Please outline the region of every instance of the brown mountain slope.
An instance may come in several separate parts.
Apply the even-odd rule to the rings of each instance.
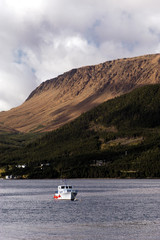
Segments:
[[[130,91],[133,89],[142,85],[160,83],[160,54],[156,54],[152,55],[148,55],[139,57],[109,61],[98,65],[84,67],[72,70],[61,75],[56,78],[44,82],[32,92],[26,101],[20,106],[5,112],[0,112],[0,122],[5,127],[10,127],[22,132],[37,131],[47,131],[55,129],[72,120],[79,116],[80,114],[105,101],[114,97]]]

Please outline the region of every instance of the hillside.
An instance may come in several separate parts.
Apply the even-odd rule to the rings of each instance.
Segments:
[[[1,169],[5,169],[5,173],[21,176],[23,175],[32,178],[41,178],[45,177],[49,178],[62,177],[68,178],[75,177],[97,177],[144,178],[148,177],[153,178],[157,177],[160,178],[160,88],[160,84],[139,87],[131,92],[106,102],[83,114],[75,120],[52,132],[37,136],[25,134],[11,134],[4,137],[0,144],[1,149],[0,154],[0,165]],[[18,169],[14,166],[18,164],[26,164],[26,169]]]
[[[55,78],[44,82],[32,92],[25,102],[21,106],[14,108],[9,111],[3,112],[0,113],[0,123],[3,128],[11,128],[21,132],[51,131],[78,117],[82,113],[87,111],[107,100],[131,91],[132,90],[143,85],[160,83],[160,54],[155,54],[153,55],[149,55],[126,59],[120,59],[107,62],[93,66],[82,67],[77,69],[74,69]]]

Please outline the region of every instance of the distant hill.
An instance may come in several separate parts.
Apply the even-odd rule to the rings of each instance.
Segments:
[[[54,130],[78,117],[83,113],[104,102],[115,97],[131,91],[136,88],[144,85],[151,84],[160,83],[160,54],[152,54],[154,55],[149,55],[132,58],[113,60],[93,66],[88,66],[74,69],[55,78],[44,82],[31,93],[27,99],[21,106],[14,108],[9,111],[3,112],[0,113],[0,122],[2,127],[7,128],[11,128],[21,132],[41,132]]]
[[[0,155],[0,166],[7,168],[6,173],[16,175],[24,175],[30,178],[41,178],[46,177],[50,178],[61,177],[69,178],[76,177],[101,177],[134,178],[144,178],[149,177],[151,178],[160,177],[160,84],[144,86],[136,89],[131,92],[115,98],[104,103],[83,114],[73,121],[52,132],[46,133],[36,137],[32,135],[25,134],[25,135],[20,134],[5,136],[6,140],[0,143],[1,148]],[[14,166],[20,163],[27,165],[26,169],[18,169]]]

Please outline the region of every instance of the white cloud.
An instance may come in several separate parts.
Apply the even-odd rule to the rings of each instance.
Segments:
[[[160,51],[160,19],[159,14],[160,4],[159,0],[129,0],[111,0],[105,0],[101,1],[97,0],[31,0],[0,0],[0,87],[0,110],[6,110],[22,103],[33,89],[43,81],[56,76],[64,72],[73,68],[103,62],[107,60],[125,57],[129,57],[151,53],[155,53]]]

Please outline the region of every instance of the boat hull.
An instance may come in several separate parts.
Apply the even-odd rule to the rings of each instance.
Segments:
[[[70,200],[74,201],[76,197],[77,193],[75,190],[74,192],[60,193],[55,193],[54,195],[54,199],[63,200]]]

